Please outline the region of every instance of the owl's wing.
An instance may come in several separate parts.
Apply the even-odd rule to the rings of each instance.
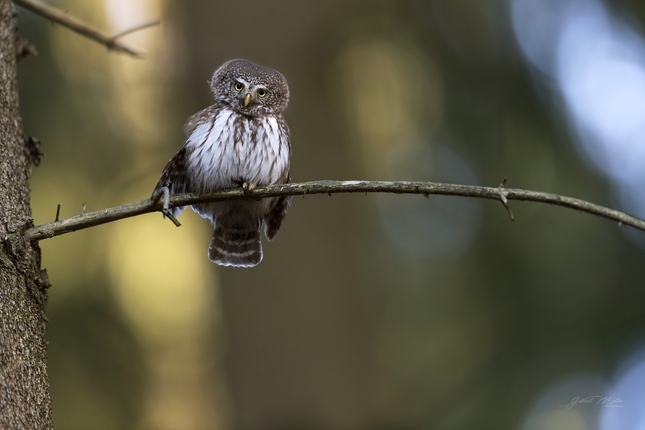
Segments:
[[[185,145],[172,157],[166,165],[158,182],[153,192],[153,196],[160,188],[167,186],[171,195],[190,192],[190,183],[186,173],[187,149]],[[170,211],[174,217],[179,216],[186,206],[179,207],[171,208]]]
[[[292,200],[292,196],[281,196],[276,199],[276,203],[268,214],[263,218],[265,235],[269,241],[272,241],[276,236],[280,229],[287,214],[288,208],[291,204]],[[286,178],[279,183],[291,183],[290,171],[287,171]]]
[[[265,235],[269,241],[273,240],[279,231],[287,214],[288,208],[291,204],[292,200],[292,196],[282,196],[277,198],[275,204],[269,213],[263,218]],[[281,146],[287,151],[287,166],[282,175],[276,183],[281,184],[286,184],[291,183],[290,166],[291,151],[290,136],[290,131],[284,118],[280,115],[278,118],[278,126],[280,130],[281,142]]]
[[[212,112],[215,106],[211,106],[191,116],[183,127],[188,138],[186,143],[169,161],[163,170],[161,177],[153,192],[153,196],[161,187],[168,186],[170,194],[178,194],[191,192],[191,186],[189,178],[187,174],[187,159],[192,151],[188,145],[191,136],[195,130],[212,116]],[[185,209],[185,205],[181,207],[176,207],[171,209],[171,213],[176,217]]]
[[[265,235],[269,241],[272,241],[276,236],[280,229],[287,214],[288,208],[291,203],[291,196],[282,196],[277,199],[276,203],[269,214],[264,217]]]
[[[184,126],[184,131],[186,136],[190,137],[198,126],[205,122],[212,114],[213,106],[209,106],[209,107],[189,117]]]

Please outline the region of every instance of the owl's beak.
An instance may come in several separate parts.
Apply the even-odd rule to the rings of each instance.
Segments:
[[[245,107],[248,106],[251,101],[251,94],[246,94],[246,96],[244,98],[244,105]]]

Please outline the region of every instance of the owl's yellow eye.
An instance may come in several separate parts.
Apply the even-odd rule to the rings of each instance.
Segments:
[[[261,88],[257,90],[257,95],[261,98],[265,97],[267,95],[267,91],[266,90]]]
[[[242,83],[238,82],[237,81],[234,85],[234,89],[239,92],[240,91],[244,88],[244,85]]]

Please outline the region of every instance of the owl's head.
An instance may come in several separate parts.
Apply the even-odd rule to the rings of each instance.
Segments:
[[[220,68],[216,70],[210,82],[211,87],[216,100],[228,106],[233,110],[244,115],[253,116],[269,114],[276,114],[282,112],[287,106],[289,98],[289,91],[285,76],[273,69],[257,65],[247,60],[235,59],[224,63]]]

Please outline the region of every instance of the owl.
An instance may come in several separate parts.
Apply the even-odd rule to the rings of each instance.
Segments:
[[[184,145],[167,163],[152,195],[166,185],[171,194],[190,192],[205,193],[240,187],[247,193],[259,185],[281,184],[290,183],[290,131],[282,113],[288,105],[289,91],[285,77],[278,71],[241,59],[227,61],[215,72],[209,84],[216,100],[214,104],[189,118],[185,127],[187,139]],[[222,266],[253,267],[260,263],[263,257],[260,233],[262,228],[269,242],[274,239],[281,227],[291,201],[291,197],[273,197],[273,198],[234,200],[192,205],[192,209],[202,217],[211,220],[214,229],[208,252],[209,259]],[[178,216],[186,207],[171,208],[172,215]]]

